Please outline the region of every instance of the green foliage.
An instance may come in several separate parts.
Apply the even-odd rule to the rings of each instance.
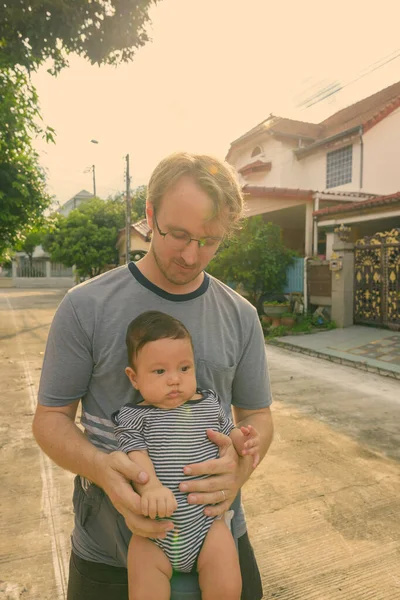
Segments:
[[[141,185],[134,189],[131,196],[131,222],[132,224],[145,218],[146,218],[146,214],[145,209],[147,193],[147,185]],[[125,194],[122,192],[117,192],[114,196],[110,196],[109,199],[122,204],[125,206]]]
[[[115,65],[132,60],[136,51],[148,41],[145,27],[149,20],[148,11],[157,0],[2,0],[0,11],[0,226],[0,258],[17,242],[20,231],[36,223],[50,203],[45,187],[45,176],[31,142],[33,137],[41,135],[49,141],[54,140],[54,129],[42,127],[37,94],[29,79],[29,74],[37,69],[49,58],[52,62],[51,74],[55,74],[68,65],[67,58],[71,52],[88,59],[92,64],[110,64]]]
[[[87,59],[93,64],[108,64],[115,65],[132,60],[136,50],[144,45],[149,39],[144,28],[149,21],[148,12],[155,0],[3,0],[1,7],[0,36],[0,69],[20,65],[29,70],[35,70],[47,59],[52,59],[53,63],[52,73],[56,73],[68,65],[67,54],[74,53]]]
[[[291,332],[302,333],[310,333],[316,330],[325,329],[329,330],[337,328],[336,327],[335,321],[318,319],[318,318],[311,315],[307,315],[305,316],[299,316],[294,326],[290,328]]]
[[[263,305],[268,306],[277,306],[288,305],[289,303],[288,301],[282,302],[284,301],[269,301],[269,300],[263,302]]]
[[[132,198],[132,204],[131,223],[134,223],[145,218],[146,218],[146,214],[145,209],[147,193],[147,185],[143,185],[138,187],[133,191]]]
[[[20,236],[20,238],[16,244],[14,249],[17,251],[24,252],[28,256],[31,267],[32,267],[33,255],[35,248],[41,244],[43,239],[47,232],[44,226],[35,226],[23,232]]]
[[[227,241],[213,260],[208,269],[210,273],[225,282],[233,282],[243,285],[252,303],[256,305],[259,298],[264,292],[281,292],[285,284],[287,268],[292,263],[294,253],[285,247],[282,241],[280,228],[272,223],[265,223],[261,216],[247,218],[242,229],[237,236]]]
[[[125,216],[124,204],[115,199],[104,201],[94,198],[71,212],[66,218],[58,214],[54,229],[46,235],[43,241],[43,248],[50,253],[52,261],[62,263],[67,266],[75,266],[80,277],[93,277],[101,273],[106,266],[111,264],[115,265],[119,262],[116,247],[116,243],[119,229],[123,228]]]
[[[40,168],[38,155],[33,149],[31,140],[33,136],[42,135],[49,141],[53,139],[53,129],[41,127],[37,95],[23,70],[17,69],[0,70],[0,238],[0,257],[5,253],[6,249],[12,247],[18,239],[18,234],[22,229],[31,227],[40,217],[45,209],[49,206],[51,199],[46,192],[44,171]]]
[[[282,325],[278,325],[280,326],[269,328],[267,336],[268,338],[277,337],[281,337],[285,335],[289,332],[289,327]]]

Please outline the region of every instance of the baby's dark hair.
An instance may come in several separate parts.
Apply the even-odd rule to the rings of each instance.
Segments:
[[[148,311],[141,314],[130,323],[127,330],[126,341],[129,365],[133,365],[135,359],[140,351],[147,343],[167,338],[174,339],[189,339],[192,345],[192,340],[189,332],[185,326],[177,319],[164,313],[157,311]]]

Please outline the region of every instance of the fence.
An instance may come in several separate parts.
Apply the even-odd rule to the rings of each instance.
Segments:
[[[51,263],[49,259],[33,259],[32,264],[26,257],[20,256],[13,261],[12,270],[12,287],[30,288],[34,287],[39,288],[47,288],[51,287],[58,288],[71,288],[75,283],[74,274],[73,269],[59,263]],[[1,288],[5,286],[4,279],[2,285],[0,281]]]
[[[12,268],[10,267],[6,267],[2,266],[4,267],[0,267],[0,278],[11,278],[12,276]]]
[[[16,273],[17,278],[31,278],[46,277],[46,261],[32,261],[32,264],[25,260],[20,262],[17,266]]]
[[[72,267],[67,267],[64,265],[60,263],[51,263],[51,267],[50,276],[53,277],[73,277],[73,271]]]
[[[286,285],[283,291],[285,294],[294,293],[304,293],[304,258],[295,258],[293,264],[288,268]]]

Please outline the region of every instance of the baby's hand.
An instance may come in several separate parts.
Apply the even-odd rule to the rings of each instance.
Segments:
[[[141,495],[141,509],[144,516],[154,519],[157,517],[162,518],[170,517],[177,508],[177,503],[173,493],[169,488],[159,485],[147,489],[146,485]]]
[[[242,435],[235,434],[232,438],[233,443],[238,454],[242,456],[250,455],[253,456],[253,469],[259,464],[260,456],[260,437],[258,431],[250,425],[240,427],[240,430],[235,431],[240,431]]]

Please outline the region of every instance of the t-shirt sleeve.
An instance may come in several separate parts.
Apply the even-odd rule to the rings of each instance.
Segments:
[[[38,398],[39,403],[45,406],[65,406],[85,396],[93,370],[92,342],[88,332],[84,330],[75,310],[69,294],[67,294],[62,301],[55,314],[50,330],[47,342],[39,387]]]
[[[114,433],[118,442],[118,449],[126,453],[127,453],[137,450],[147,450],[143,432],[145,419],[145,411],[134,407],[124,406],[118,413],[114,414],[112,418],[115,426],[114,429]]]
[[[237,407],[250,410],[254,410],[267,407],[271,405],[272,399],[266,352],[264,335],[262,329],[257,313],[254,308],[253,316],[248,335],[241,358],[238,364],[232,386],[232,404]]]

